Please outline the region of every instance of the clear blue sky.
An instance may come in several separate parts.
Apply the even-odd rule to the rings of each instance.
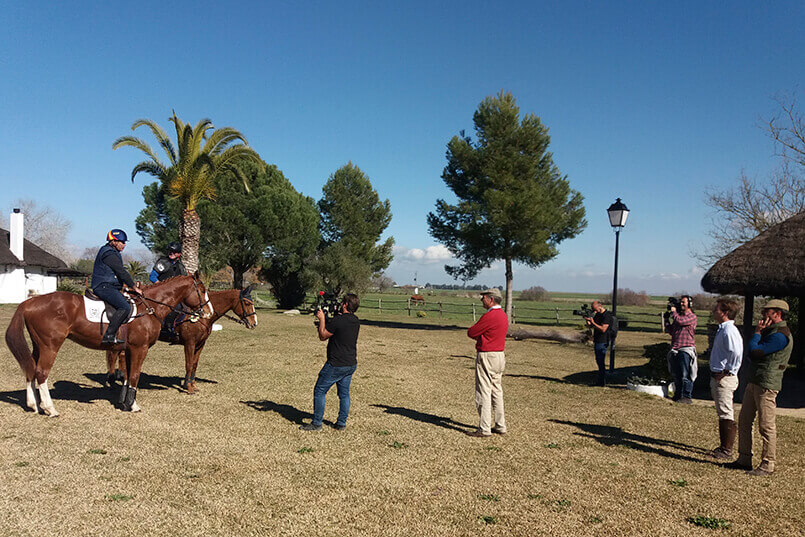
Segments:
[[[80,2],[3,2],[0,11],[0,181],[3,211],[21,196],[55,208],[74,223],[69,240],[78,247],[99,246],[107,229],[120,226],[134,236],[134,219],[143,206],[141,189],[151,178],[141,174],[132,185],[130,171],[143,155],[129,147],[113,152],[110,145],[139,118],[152,118],[167,128],[171,110],[193,124],[203,117],[240,130],[265,161],[276,164],[300,191],[318,200],[328,175],[350,160],[366,172],[382,198],[389,198],[394,216],[388,231],[397,243],[396,258],[387,273],[401,283],[448,283],[443,252],[427,233],[426,217],[438,198],[453,199],[441,179],[447,141],[463,129],[472,132],[472,115],[482,99],[503,89],[513,92],[523,113],[536,113],[550,129],[555,163],[584,196],[590,225],[581,235],[560,245],[560,256],[538,269],[516,267],[515,289],[541,285],[549,290],[604,292],[611,288],[615,239],[604,211],[619,196],[632,211],[620,241],[620,285],[659,294],[685,289],[698,292],[701,274],[688,250],[703,239],[710,217],[703,201],[705,187],[723,188],[734,184],[741,171],[762,179],[777,165],[772,144],[758,127],[758,120],[777,111],[772,96],[801,89],[805,56],[805,4],[798,2],[312,2]],[[501,267],[496,265],[477,279],[491,285],[505,284]]]

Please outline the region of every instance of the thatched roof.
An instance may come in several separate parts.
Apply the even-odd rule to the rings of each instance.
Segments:
[[[713,293],[764,296],[805,296],[805,211],[768,229],[750,241],[737,248],[714,264],[703,277],[701,283],[704,290]]]
[[[24,260],[20,261],[10,250],[10,234],[7,230],[0,228],[0,265],[27,266],[37,266],[44,267],[48,272],[55,273],[64,273],[75,272],[68,268],[65,262],[44,250],[27,239],[23,239],[23,256]]]

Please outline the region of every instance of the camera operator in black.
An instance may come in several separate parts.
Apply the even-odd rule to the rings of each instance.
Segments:
[[[154,266],[149,278],[152,283],[161,282],[173,277],[189,275],[181,260],[182,250],[181,244],[177,242],[171,242],[166,251],[166,255],[158,259]],[[172,343],[179,343],[179,337],[175,331],[175,322],[180,312],[175,309],[164,318],[160,335],[160,339]]]
[[[327,340],[327,360],[319,373],[314,389],[314,410],[312,422],[299,427],[305,431],[321,431],[324,414],[326,394],[335,383],[340,403],[338,417],[334,427],[338,431],[345,429],[350,407],[350,387],[352,376],[357,367],[357,342],[361,321],[354,315],[360,305],[357,294],[347,293],[341,303],[339,312],[331,319],[327,319],[321,308],[315,312],[319,322],[316,329],[321,342]]]
[[[596,300],[592,302],[591,307],[595,313],[592,318],[585,317],[588,326],[592,327],[595,358],[598,368],[598,376],[596,385],[601,386],[606,386],[606,372],[605,361],[607,349],[610,343],[610,334],[609,329],[613,322],[613,318],[612,313],[605,309],[602,303]]]

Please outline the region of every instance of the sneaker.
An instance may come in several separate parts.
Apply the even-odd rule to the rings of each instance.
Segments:
[[[491,431],[492,433],[500,435],[506,435],[507,431],[504,429],[492,428]]]
[[[300,430],[305,431],[319,431],[323,428],[322,427],[321,425],[315,425],[311,423],[309,424],[304,424],[299,427]]]
[[[692,399],[690,398],[681,398],[675,402],[682,404],[691,405],[692,403]]]
[[[708,453],[709,457],[719,460],[724,460],[733,458],[732,452],[728,452],[721,447],[718,447]]]
[[[473,430],[475,431],[470,431],[465,433],[467,436],[479,438],[488,438],[492,436],[492,434],[487,434],[483,433],[479,430]]]
[[[346,425],[341,425],[336,423],[336,424],[333,425],[332,428],[337,431],[343,431],[346,429]]]

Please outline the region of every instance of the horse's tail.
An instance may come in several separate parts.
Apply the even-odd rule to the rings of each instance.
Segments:
[[[5,334],[6,343],[10,350],[17,360],[26,376],[26,380],[30,382],[34,377],[36,368],[36,364],[27,343],[24,333],[25,322],[23,313],[24,305],[20,304],[14,314]]]

